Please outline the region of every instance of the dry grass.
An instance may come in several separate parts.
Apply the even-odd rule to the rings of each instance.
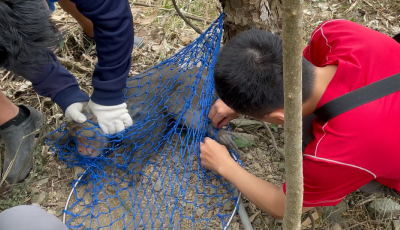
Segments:
[[[149,0],[147,1],[130,1],[135,24],[135,35],[144,39],[145,45],[140,49],[135,48],[132,54],[132,60],[131,75],[138,73],[164,60],[197,38],[198,34],[177,16],[170,0]],[[70,183],[74,176],[73,169],[69,169],[50,152],[47,146],[40,145],[36,151],[35,167],[29,181],[17,186],[6,186],[0,189],[0,200],[8,201],[0,209],[19,204],[29,204],[35,202],[39,195],[46,194],[41,206],[60,218],[66,199],[66,195],[71,189]],[[312,30],[323,21],[334,18],[340,18],[349,19],[391,36],[400,31],[399,17],[400,7],[400,0],[335,0],[331,1],[305,0],[304,16],[305,42],[309,39]],[[58,9],[54,12],[53,18],[61,30],[65,32],[65,40],[56,51],[56,54],[68,64],[68,68],[76,77],[82,89],[87,93],[91,93],[91,73],[97,60],[95,47],[88,46],[84,40],[81,29],[73,18],[62,10]],[[29,82],[17,78],[11,74],[3,71],[0,75],[1,83],[0,88],[14,103],[30,105],[45,114],[47,126],[46,131],[54,130],[64,121],[62,111],[49,99],[38,96],[33,90]],[[277,169],[281,160],[273,149],[265,130],[257,131],[252,131],[237,129],[238,132],[251,133],[259,138],[256,146],[245,149],[241,152],[246,169],[257,176],[278,185],[282,184],[284,180],[284,174]],[[348,223],[348,229],[389,229],[391,220],[376,220],[365,210],[371,199],[356,192],[347,197],[346,201],[350,207],[344,215]],[[190,20],[197,26],[204,31],[218,15],[219,0],[211,0],[185,1],[179,0],[178,4],[182,12],[205,20]],[[273,219],[268,215],[262,212],[249,201],[244,199],[246,209],[252,221],[254,229],[279,229],[280,222]],[[281,149],[285,141],[278,136],[284,130],[281,126],[275,136],[278,141],[278,145]],[[317,224],[320,229],[327,229],[328,224],[326,220],[317,219]],[[236,216],[232,225],[232,229],[239,229],[240,221]]]

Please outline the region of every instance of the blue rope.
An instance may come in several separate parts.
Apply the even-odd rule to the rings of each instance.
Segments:
[[[199,158],[199,144],[205,137],[210,135],[207,131],[208,120],[207,116],[212,103],[216,100],[214,92],[213,70],[220,47],[224,14],[221,14],[207,30],[189,45],[156,66],[128,79],[135,82],[125,90],[125,100],[144,99],[133,105],[132,110],[140,108],[134,118],[134,125],[122,133],[106,136],[109,147],[100,150],[102,155],[95,157],[84,156],[78,152],[76,139],[72,136],[68,137],[68,142],[63,144],[46,141],[51,148],[68,167],[82,167],[85,171],[80,180],[73,180],[74,185],[77,181],[79,186],[74,187],[74,202],[63,212],[68,216],[67,227],[74,229],[212,229],[226,226],[238,198],[230,187],[230,183],[202,167]],[[54,133],[69,134],[64,123]],[[174,93],[174,86],[181,85],[188,82],[186,89],[178,87]],[[191,121],[187,120],[187,114],[196,114]],[[92,122],[93,128],[88,128],[95,132],[98,125]],[[174,66],[179,66],[179,71],[173,74]],[[203,80],[204,84],[200,91],[196,90]],[[234,151],[229,151],[237,160],[238,156]],[[133,96],[126,92],[134,92]],[[219,131],[214,129],[214,135]],[[183,108],[178,108],[183,103]],[[89,143],[95,140],[89,139]],[[143,169],[137,168],[143,165]],[[215,139],[216,135],[210,137]]]

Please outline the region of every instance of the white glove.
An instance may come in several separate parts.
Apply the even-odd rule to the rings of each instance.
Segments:
[[[83,107],[87,105],[88,104],[87,100],[86,102],[78,102],[74,103],[67,107],[66,111],[65,112],[65,116],[68,122],[73,120],[76,122],[80,123],[84,123],[87,119],[86,117],[82,112]]]
[[[97,117],[98,123],[103,132],[107,134],[112,134],[117,133],[122,131],[126,128],[132,125],[133,123],[132,119],[127,109],[127,104],[123,103],[119,105],[111,106],[105,106],[97,104],[90,100],[88,106],[93,115]]]

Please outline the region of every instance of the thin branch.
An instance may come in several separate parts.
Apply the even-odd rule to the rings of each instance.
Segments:
[[[201,34],[204,32],[202,31],[197,27],[190,22],[181,12],[179,8],[176,3],[176,0],[172,0],[172,4],[173,3],[175,9],[180,17],[191,27],[199,34]]]
[[[311,212],[311,210],[310,210],[308,211],[307,212],[309,218],[310,218],[312,226],[311,225],[311,230],[315,230],[315,221]]]
[[[363,225],[369,221],[363,221],[365,222],[361,222],[356,224],[342,230],[349,230],[354,228],[360,225]]]
[[[2,82],[9,76],[10,72],[11,71],[7,71],[7,72],[4,77],[0,80]]]
[[[267,130],[272,140],[272,143],[276,151],[280,154],[282,158],[285,158],[285,155],[277,146],[275,139],[269,126],[268,123],[264,122],[262,122],[264,126]]]
[[[303,33],[303,6],[302,1],[292,0],[282,0],[282,19],[283,24],[282,29],[283,61],[283,84],[284,94],[285,144],[284,149],[285,155],[286,187],[287,185],[286,203],[291,205],[285,205],[283,224],[283,229],[297,230],[301,230],[301,223],[300,219],[302,214],[303,194],[304,187],[303,184],[302,151],[302,103],[301,99],[302,91],[302,45]]]
[[[190,18],[191,19],[208,23],[212,23],[212,21],[206,19],[193,15],[186,13],[182,13],[186,18]],[[157,8],[159,10],[167,11],[171,11],[174,9],[169,9],[154,5],[151,5],[143,3],[131,3],[132,5],[136,5],[146,7]],[[178,14],[176,11],[175,14]]]
[[[81,64],[71,61],[70,60],[58,57],[59,62],[63,65],[69,68],[71,68],[80,72],[85,73],[91,72],[91,69],[88,68],[81,65]]]

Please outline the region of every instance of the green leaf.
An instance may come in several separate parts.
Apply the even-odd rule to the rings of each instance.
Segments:
[[[182,147],[186,147],[186,143],[187,133],[186,131],[182,131],[181,134],[182,139],[183,139],[182,143]],[[193,142],[193,138],[195,134],[192,132],[188,139],[188,143],[192,143]]]
[[[233,140],[239,149],[249,147],[255,145],[254,142],[247,140],[240,136],[239,137],[239,138],[234,137]]]
[[[276,132],[278,132],[278,128],[277,125],[273,124],[269,124],[269,127],[275,131]]]

